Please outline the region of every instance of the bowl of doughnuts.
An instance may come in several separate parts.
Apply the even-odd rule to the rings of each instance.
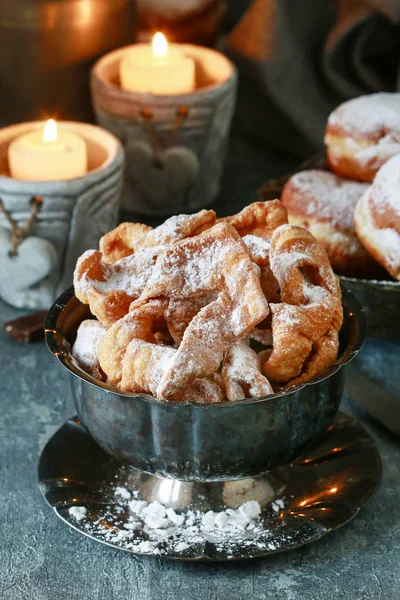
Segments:
[[[306,228],[325,248],[333,268],[343,283],[357,295],[366,310],[370,334],[386,337],[392,330],[400,327],[400,94],[379,93],[353,99],[339,106],[329,117],[326,128],[325,141],[327,148],[326,158],[317,157],[304,163],[294,173],[273,182],[268,182],[259,190],[263,199],[280,197],[288,212],[289,222]]]
[[[323,246],[304,228],[288,223],[286,210],[279,200],[253,203],[235,216],[218,219],[211,209],[194,214],[173,216],[155,229],[139,223],[123,223],[101,239],[99,250],[87,250],[76,263],[74,286],[58,299],[48,313],[45,329],[48,348],[70,373],[78,417],[103,450],[143,471],[182,480],[214,481],[254,476],[291,461],[321,436],[330,425],[340,403],[343,389],[343,367],[360,349],[366,330],[364,312],[352,293],[340,287]]]

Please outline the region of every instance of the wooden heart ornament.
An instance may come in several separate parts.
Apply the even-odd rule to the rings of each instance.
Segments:
[[[10,232],[4,228],[0,228],[0,297],[10,304],[18,307],[23,306],[28,306],[26,301],[30,288],[38,284],[50,274],[57,262],[57,253],[52,243],[38,237],[28,237],[20,243],[17,254],[13,256],[10,255],[11,242],[10,239]]]
[[[155,162],[152,148],[148,143],[141,141],[133,141],[127,144],[126,174],[132,185],[139,189],[144,200],[156,214],[166,214],[187,208],[189,204],[188,193],[197,176],[199,169],[199,161],[196,155],[189,149],[182,146],[175,146],[159,152]],[[130,206],[130,210],[135,210],[135,206]]]

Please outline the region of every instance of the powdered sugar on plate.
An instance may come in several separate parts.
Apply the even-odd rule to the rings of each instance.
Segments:
[[[112,501],[109,490],[104,492],[111,500],[99,514],[92,514],[90,507],[76,506],[70,507],[69,514],[77,525],[86,533],[112,545],[141,554],[176,556],[188,554],[192,556],[201,554],[206,546],[212,545],[216,554],[222,553],[228,557],[239,557],[243,549],[254,551],[254,555],[268,551],[274,551],[290,541],[291,537],[280,536],[280,540],[276,538],[272,529],[267,528],[265,522],[265,513],[257,500],[250,500],[234,508],[227,507],[217,511],[209,510],[203,512],[189,509],[182,511],[178,511],[157,501],[147,502],[139,498],[137,490],[130,490],[121,484],[111,489]],[[277,498],[268,509],[268,517],[279,523],[279,517],[285,507],[284,498]]]
[[[86,507],[82,506],[73,506],[69,508],[69,514],[78,522],[86,518],[87,512],[87,511]]]

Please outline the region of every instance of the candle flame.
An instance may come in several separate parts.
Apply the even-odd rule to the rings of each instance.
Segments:
[[[43,139],[45,143],[49,143],[54,142],[57,140],[57,127],[56,123],[53,119],[49,119],[46,124],[44,128],[43,135]]]
[[[168,50],[168,46],[166,38],[163,33],[159,32],[157,32],[154,36],[152,42],[152,48],[154,56],[159,57],[163,57],[167,55]]]

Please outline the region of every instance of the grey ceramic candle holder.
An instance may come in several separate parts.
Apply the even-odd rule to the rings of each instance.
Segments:
[[[237,73],[231,62],[219,52],[198,46],[181,44],[182,51],[195,60],[196,74],[196,89],[191,93],[173,96],[130,92],[121,88],[119,78],[119,63],[127,48],[123,48],[108,54],[99,60],[93,68],[91,78],[92,99],[98,123],[118,137],[126,148],[126,165],[123,195],[123,208],[133,213],[154,216],[164,216],[182,212],[192,212],[211,204],[218,195],[226,150],[230,124],[235,105],[237,82]]]
[[[67,122],[58,123],[60,130],[66,129],[80,135],[86,141],[88,157],[88,171],[85,176],[63,181],[30,182],[13,179],[9,174],[8,161],[8,146],[14,138],[32,130],[43,128],[44,122],[32,122],[11,126],[0,130],[0,197],[7,212],[16,226],[23,227],[31,215],[31,203],[33,195],[42,198],[41,208],[30,228],[28,234],[19,245],[16,254],[12,254],[11,234],[12,226],[4,214],[0,213],[0,297],[13,306],[31,309],[46,309],[66,286],[71,284],[76,260],[86,249],[96,247],[101,236],[117,225],[121,190],[124,155],[122,146],[114,136],[98,127],[81,123]]]

